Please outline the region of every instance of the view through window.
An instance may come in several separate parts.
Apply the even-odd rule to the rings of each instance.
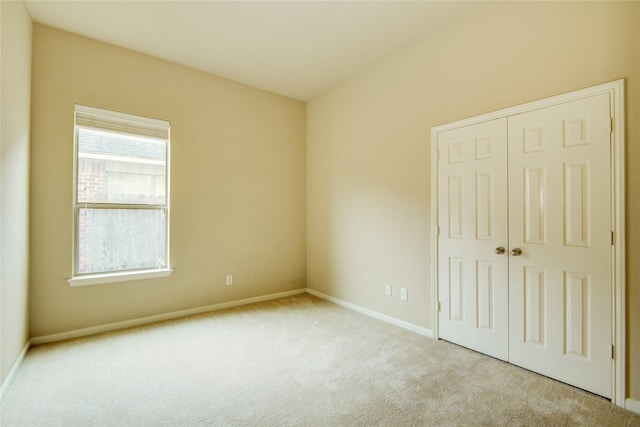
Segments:
[[[75,260],[74,275],[98,274],[149,269],[162,269],[168,267],[168,159],[169,127],[167,122],[76,105],[76,111]]]

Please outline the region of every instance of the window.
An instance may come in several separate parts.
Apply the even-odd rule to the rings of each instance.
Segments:
[[[170,122],[79,105],[75,105],[74,171],[74,236],[73,277],[68,281],[74,286],[165,276],[170,274],[169,261],[169,141]]]

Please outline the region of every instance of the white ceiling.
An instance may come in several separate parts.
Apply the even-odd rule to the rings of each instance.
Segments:
[[[32,19],[37,22],[147,54],[300,100],[308,100],[393,52],[403,48],[486,4],[481,1],[461,2],[455,1],[170,1],[39,1],[26,1]]]

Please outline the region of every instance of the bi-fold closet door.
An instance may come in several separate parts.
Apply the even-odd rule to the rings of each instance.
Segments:
[[[449,130],[438,134],[438,261],[439,337],[605,396],[611,397],[612,365],[612,221],[611,206],[610,97],[607,93]]]

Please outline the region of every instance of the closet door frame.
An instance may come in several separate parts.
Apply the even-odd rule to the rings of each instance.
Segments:
[[[439,133],[458,128],[507,117],[605,93],[609,94],[611,117],[611,196],[612,226],[613,230],[612,281],[614,287],[612,298],[612,335],[613,339],[612,388],[612,402],[621,407],[625,407],[626,387],[626,319],[625,224],[625,151],[624,78],[615,81],[520,105],[434,127],[431,130],[431,248],[432,331],[434,339],[439,339],[438,250],[438,154],[437,143]]]

